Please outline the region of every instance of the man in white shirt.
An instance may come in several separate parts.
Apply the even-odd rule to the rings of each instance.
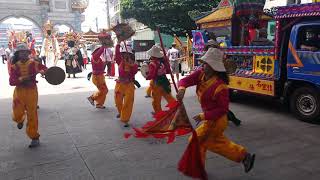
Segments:
[[[101,58],[106,62],[107,72],[107,74],[106,75],[108,76],[109,80],[110,78],[115,76],[115,72],[114,72],[115,70],[113,56],[113,50],[110,48],[106,48],[104,53],[103,53]]]
[[[172,46],[172,48],[168,50],[167,54],[167,58],[168,56],[169,58],[171,69],[173,74],[176,74],[177,82],[179,82],[179,66],[180,60],[179,61],[180,56],[180,53],[178,49],[176,49],[176,43],[173,43]]]

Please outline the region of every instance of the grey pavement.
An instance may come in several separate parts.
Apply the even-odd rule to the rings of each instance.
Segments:
[[[179,137],[174,143],[169,145],[149,139],[133,139],[125,140],[122,135],[131,129],[123,128],[116,116],[116,110],[113,99],[114,91],[110,90],[106,102],[107,110],[98,110],[94,108],[87,102],[86,97],[90,95],[95,88],[80,78],[73,81],[68,79],[63,85],[64,88],[47,86],[43,80],[39,83],[40,96],[39,101],[39,128],[41,136],[41,146],[36,149],[28,149],[29,140],[24,129],[19,131],[11,120],[11,93],[5,80],[1,80],[0,92],[8,93],[0,97],[0,180],[152,180],[185,180],[190,179],[180,174],[176,169],[177,164],[187,145],[187,137]],[[210,180],[299,180],[303,179],[314,180],[320,179],[320,126],[306,123],[297,120],[283,108],[278,103],[259,98],[243,96],[238,100],[231,104],[231,108],[243,122],[243,126],[237,127],[230,123],[225,135],[234,141],[247,147],[249,151],[257,153],[257,157],[255,167],[249,174],[245,174],[241,165],[230,161],[208,151],[206,167]],[[138,128],[151,118],[151,99],[144,99],[145,89],[136,89],[136,95],[133,114],[130,124]],[[194,93],[194,89],[189,89],[186,94],[185,104],[190,118],[201,111]],[[72,92],[64,93],[67,88],[76,90]],[[46,86],[52,93],[45,94]],[[86,87],[79,92],[77,87]]]

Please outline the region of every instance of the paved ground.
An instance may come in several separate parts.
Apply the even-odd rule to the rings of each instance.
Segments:
[[[0,80],[0,180],[126,180],[180,180],[189,179],[179,174],[176,169],[176,165],[187,144],[186,137],[178,138],[176,142],[170,145],[155,143],[151,140],[123,139],[123,133],[129,129],[124,129],[115,117],[116,113],[113,98],[113,90],[108,94],[106,110],[97,110],[91,107],[85,98],[91,93],[92,85],[83,78],[68,80],[62,85],[57,87],[51,86],[40,80],[39,87],[40,94],[39,110],[41,145],[38,149],[27,149],[29,141],[26,136],[24,130],[18,130],[10,118],[11,104],[11,90],[8,86],[4,75]],[[250,97],[243,97],[235,103],[231,103],[231,108],[243,122],[242,127],[236,127],[231,123],[225,134],[236,142],[244,145],[251,151],[257,153],[256,166],[249,174],[244,174],[242,166],[229,161],[212,153],[208,152],[207,169],[211,180],[299,180],[303,179],[314,180],[320,179],[320,126],[299,122],[276,103]],[[151,117],[151,99],[144,99],[144,89],[137,89],[133,116],[131,122],[133,126],[140,126]],[[199,105],[193,93],[189,89],[185,102],[189,116],[200,112]],[[108,81],[109,86],[113,88],[112,81]],[[2,73],[5,66],[0,66]]]

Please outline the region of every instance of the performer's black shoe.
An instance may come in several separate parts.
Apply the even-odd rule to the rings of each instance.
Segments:
[[[255,160],[255,154],[252,154],[248,153],[245,157],[245,158],[242,162],[243,166],[244,164],[245,172],[247,173],[253,168]]]
[[[232,111],[228,111],[227,116],[229,121],[233,122],[236,126],[240,126],[241,124],[241,120],[238,119]]]
[[[66,77],[69,78],[70,78],[70,74]]]
[[[150,95],[146,95],[145,98],[151,98],[151,96]]]
[[[116,118],[120,118],[120,114],[117,114]]]
[[[87,98],[91,105],[94,106],[95,104],[94,103],[94,99],[93,101],[92,97],[89,97]]]
[[[96,108],[99,109],[106,109],[106,107],[102,105],[96,105]]]
[[[129,127],[130,126],[127,122],[126,124],[125,122],[124,127]]]
[[[37,105],[37,109],[40,109],[39,105]]]
[[[32,139],[31,144],[30,142],[29,148],[34,148],[40,146],[40,140],[38,139]]]
[[[17,126],[18,129],[22,129],[24,125],[24,123],[18,123]]]

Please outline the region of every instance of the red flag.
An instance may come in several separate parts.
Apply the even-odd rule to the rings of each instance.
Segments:
[[[146,138],[150,137],[159,138],[166,138],[168,139],[167,144],[172,143],[175,139],[176,136],[180,136],[185,135],[189,133],[193,130],[192,126],[187,116],[185,108],[183,104],[181,104],[177,101],[174,101],[165,106],[169,109],[165,111],[161,111],[154,115],[155,120],[147,122],[142,128],[134,128],[133,126],[134,133],[134,137],[139,138]],[[123,137],[128,138],[133,134],[127,133],[125,133]]]
[[[203,164],[201,159],[199,143],[196,132],[193,129],[193,135],[191,140],[188,145],[188,146],[178,164],[178,170],[184,174],[185,175],[194,178],[198,178],[203,180],[207,180],[208,179],[207,174],[205,170],[204,164]]]
[[[192,132],[193,134],[192,139],[178,164],[178,170],[187,176],[194,178],[199,178],[203,180],[207,180],[207,174],[204,167],[202,163],[200,152],[200,146],[198,140],[197,135],[190,122],[183,104],[175,101],[167,105],[169,109],[165,111],[162,111],[154,115],[155,120],[148,122],[141,128],[133,128],[135,134],[125,133],[124,135],[125,139],[131,137],[132,135],[137,138],[146,138],[150,137],[157,138],[167,138],[167,144],[174,142],[176,136],[180,136],[185,135]]]

